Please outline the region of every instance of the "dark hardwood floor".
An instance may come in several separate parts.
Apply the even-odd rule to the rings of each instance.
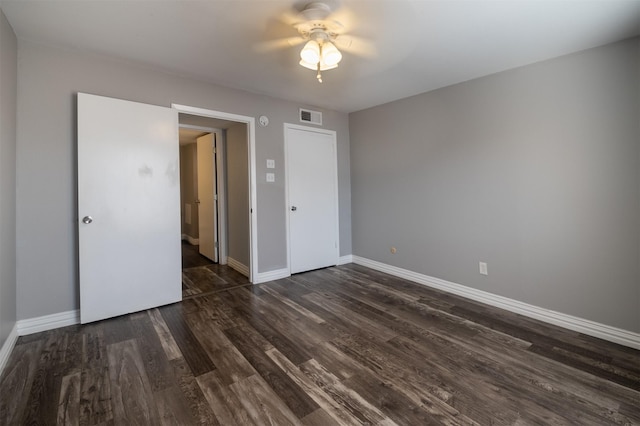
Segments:
[[[119,425],[143,424],[216,425],[288,424],[463,425],[640,424],[640,352],[439,292],[353,264],[295,275],[290,278],[254,286],[244,285],[194,294],[180,303],[82,326],[72,326],[20,338],[0,379],[0,425],[44,424]],[[213,275],[193,274],[190,279],[225,280],[225,271],[213,269]]]
[[[183,299],[214,293],[232,288],[251,285],[247,277],[227,266],[216,264],[205,257],[199,254],[198,245],[192,245],[182,242],[182,264],[183,268],[182,281],[182,291]]]
[[[199,267],[213,264],[215,263],[199,253],[199,245],[192,245],[187,242],[183,240],[181,244],[182,262],[182,268],[187,269],[195,267]]]

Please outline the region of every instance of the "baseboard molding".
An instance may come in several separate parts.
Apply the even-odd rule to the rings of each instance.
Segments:
[[[245,276],[249,276],[249,267],[236,260],[230,257],[227,257],[227,262],[228,266],[232,268]]]
[[[0,349],[0,377],[3,372],[10,355],[15,345],[18,338],[18,332],[17,323],[16,323],[7,337],[4,343]]]
[[[80,324],[80,317],[79,310],[74,310],[70,311],[64,312],[18,321],[17,324],[17,331],[19,336],[23,336],[49,330],[76,324]]]
[[[256,284],[272,281],[285,278],[291,276],[288,268],[285,268],[277,270],[261,273],[258,273],[256,278],[254,278],[253,283]]]
[[[195,245],[199,245],[199,239],[197,238],[192,237],[186,234],[182,234],[181,238],[183,239],[181,240],[185,240],[190,243],[188,244]]]
[[[339,257],[337,266],[338,265],[342,265],[346,264],[353,263],[353,255],[345,255],[347,256],[343,256]]]
[[[640,349],[640,334],[577,317],[546,309],[508,298],[433,277],[411,271],[358,256],[353,256],[353,263],[361,265],[424,285],[503,309],[558,326],[571,330],[636,349]]]

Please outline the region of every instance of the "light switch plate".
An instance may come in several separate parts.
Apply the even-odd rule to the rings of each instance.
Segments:
[[[275,160],[271,159],[267,159],[266,162],[266,167],[271,169],[275,168]]]
[[[483,262],[479,262],[479,273],[482,275],[488,275],[488,270],[487,263]]]
[[[273,173],[266,173],[266,181],[269,182],[275,182],[275,174]]]

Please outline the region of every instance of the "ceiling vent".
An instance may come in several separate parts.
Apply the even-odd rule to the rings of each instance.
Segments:
[[[300,122],[309,123],[318,125],[322,125],[322,112],[309,110],[301,108],[299,110],[299,116]]]

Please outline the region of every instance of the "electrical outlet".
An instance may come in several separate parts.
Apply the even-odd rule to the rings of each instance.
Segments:
[[[487,263],[483,262],[479,262],[479,273],[482,275],[488,275],[488,270]]]
[[[275,182],[275,174],[273,173],[266,173],[266,182]]]
[[[271,169],[275,168],[275,160],[271,159],[267,159],[266,162],[266,167]]]

